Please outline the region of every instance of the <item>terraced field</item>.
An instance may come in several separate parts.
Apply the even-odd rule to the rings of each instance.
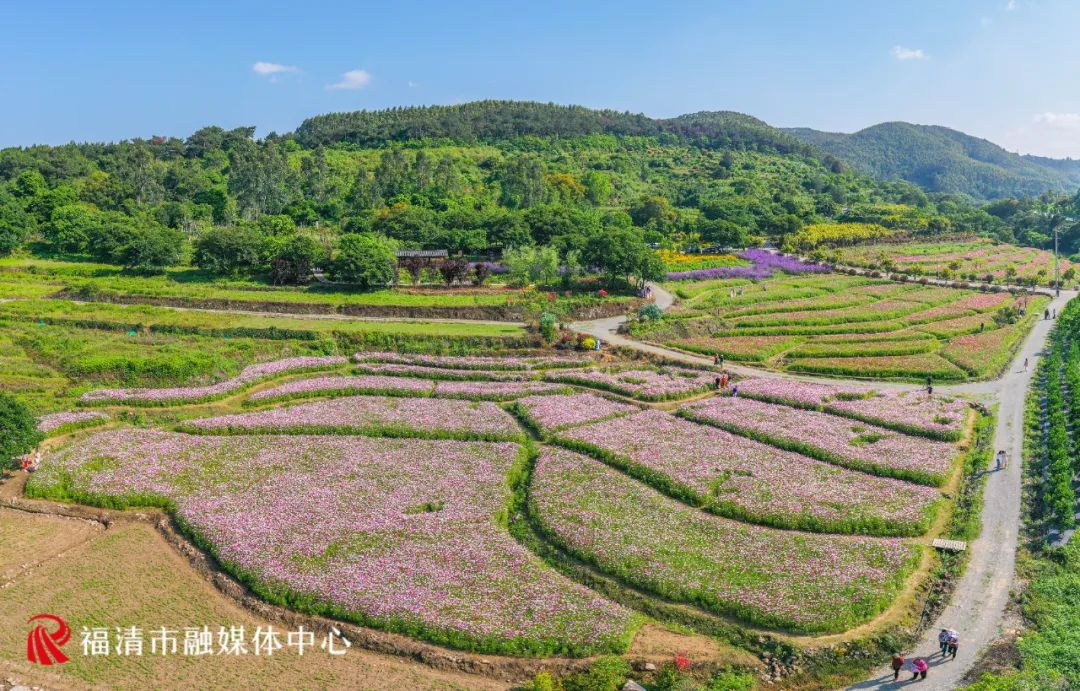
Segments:
[[[88,391],[81,409],[41,417],[49,435],[67,435],[27,483],[27,495],[111,507],[160,506],[173,514],[184,532],[269,601],[465,650],[531,656],[625,652],[642,623],[657,614],[647,603],[676,603],[708,616],[805,635],[841,632],[879,616],[908,585],[934,520],[949,500],[937,489],[956,473],[965,450],[956,444],[973,415],[963,403],[911,396],[875,405],[876,392],[845,389],[763,393],[779,403],[701,394],[714,372],[570,356],[406,356],[362,351],[351,358],[299,358],[256,365],[216,384],[185,388]],[[581,577],[580,564],[641,594],[628,600]],[[858,421],[860,401],[880,411],[878,424]],[[365,373],[373,364],[409,368],[377,375]],[[469,374],[517,375],[500,381],[465,379]],[[108,429],[73,431],[82,425],[104,425]],[[542,554],[526,535],[541,536]]]
[[[736,279],[673,283],[669,286],[681,301],[660,320],[637,322],[630,327],[633,337],[668,347],[792,372],[871,378],[948,381],[991,378],[1001,371],[1035,319],[1041,318],[1048,300],[1045,296],[978,291],[882,281],[869,278],[830,274],[826,275],[776,276],[752,282]]]
[[[0,298],[65,298],[96,302],[168,305],[193,308],[219,308],[301,314],[339,314],[380,317],[403,317],[407,316],[513,320],[544,310],[566,315],[606,303],[629,305],[635,300],[630,296],[608,296],[601,298],[593,293],[553,294],[495,284],[477,288],[464,286],[446,290],[437,286],[389,288],[371,291],[352,291],[321,283],[297,287],[272,286],[257,281],[215,277],[189,267],[173,267],[161,276],[142,276],[123,271],[120,266],[83,261],[67,261],[21,257],[0,257]]]
[[[1048,285],[1053,281],[1053,254],[1045,250],[994,243],[984,238],[974,238],[960,241],[950,242],[938,240],[932,243],[864,244],[832,250],[830,256],[842,264],[886,271],[997,283]],[[1062,274],[1069,272],[1064,281],[1074,281],[1076,272],[1071,262],[1062,258],[1058,267]]]

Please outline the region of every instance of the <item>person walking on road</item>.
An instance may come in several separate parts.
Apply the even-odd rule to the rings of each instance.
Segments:
[[[922,658],[916,658],[911,664],[911,668],[913,672],[913,676],[911,677],[911,681],[921,678],[922,680],[926,680],[929,664]]]
[[[1025,358],[1024,363],[1024,371],[1027,372],[1029,367],[1029,362],[1028,358]]]
[[[938,636],[939,647],[941,655],[944,657],[947,651],[948,642],[950,638],[950,633],[948,629],[942,628]]]
[[[905,659],[902,653],[897,652],[893,654],[891,664],[892,669],[894,673],[894,677],[893,678],[894,682],[898,680],[899,675],[905,664]]]
[[[932,376],[928,375],[926,381],[926,390],[928,395],[933,395],[933,389]]]
[[[732,396],[733,398],[737,398],[738,394],[738,386],[737,384],[732,387]]]
[[[954,661],[957,655],[959,640],[959,634],[955,631],[950,631],[950,635],[947,647],[947,653]]]

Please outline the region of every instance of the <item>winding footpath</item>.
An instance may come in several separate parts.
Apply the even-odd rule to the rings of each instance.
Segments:
[[[908,658],[925,657],[930,665],[928,677],[917,686],[922,690],[953,689],[961,686],[964,675],[977,661],[982,650],[1001,634],[1001,620],[1008,602],[1013,581],[1021,511],[1025,396],[1035,369],[1035,362],[1045,346],[1053,321],[1039,320],[1025,339],[1004,375],[993,381],[935,387],[943,393],[961,394],[977,398],[985,405],[997,407],[997,424],[994,441],[994,450],[1007,450],[1011,462],[1004,471],[992,472],[986,482],[981,535],[969,544],[969,561],[948,605],[928,628],[914,650],[904,651]],[[711,364],[711,359],[639,342],[616,333],[625,316],[570,324],[571,329],[597,337],[614,346],[625,347],[694,364]],[[893,683],[891,668],[886,664],[874,671],[869,679],[849,687],[853,689],[889,689],[908,684],[909,674],[902,674],[899,683]],[[952,628],[960,633],[959,651],[955,660],[945,660],[938,652],[937,633],[942,628]],[[727,369],[742,376],[801,379],[814,379],[737,365],[728,365]],[[652,285],[657,305],[665,310],[674,303],[673,296],[658,286]],[[1074,291],[1064,291],[1049,304],[1049,310],[1060,312],[1068,301],[1078,294]],[[922,388],[911,384],[892,384],[896,388]],[[818,379],[827,382],[857,383],[849,380]],[[1023,367],[1026,359],[1031,367]]]

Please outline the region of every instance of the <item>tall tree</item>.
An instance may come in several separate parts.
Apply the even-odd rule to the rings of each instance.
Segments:
[[[308,198],[320,203],[327,201],[330,190],[330,172],[323,147],[319,146],[311,155],[303,158],[301,164],[301,171],[303,191]]]
[[[499,172],[498,179],[501,189],[500,203],[510,208],[530,208],[543,203],[546,199],[546,192],[543,166],[534,157],[521,155],[511,159],[504,164]]]

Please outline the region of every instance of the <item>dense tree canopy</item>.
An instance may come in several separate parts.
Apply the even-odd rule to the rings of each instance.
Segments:
[[[43,438],[37,429],[37,421],[25,404],[6,392],[0,392],[0,469],[7,467],[14,467],[16,459],[21,455],[31,451]]]
[[[362,289],[384,287],[394,282],[396,261],[395,255],[396,243],[383,237],[371,234],[346,234],[341,239],[339,247],[330,267],[330,275],[334,280],[350,284]]]
[[[87,256],[148,271],[188,260],[208,272],[231,276],[254,275],[278,282],[302,282],[326,262],[340,235],[376,234],[408,247],[495,258],[511,247],[554,246],[563,265],[601,243],[596,234],[611,233],[660,245],[686,244],[687,237],[706,245],[739,246],[761,236],[780,240],[811,224],[850,221],[904,229],[920,235],[971,231],[1005,240],[1046,247],[1057,229],[1068,253],[1078,251],[1080,232],[1066,219],[1050,228],[1042,209],[1049,204],[1064,218],[1076,217],[1076,197],[997,201],[983,208],[964,197],[925,192],[907,182],[874,180],[851,172],[822,151],[760,121],[734,113],[703,113],[656,121],[643,116],[533,103],[483,102],[458,106],[334,114],[308,119],[295,134],[254,139],[254,128],[202,128],[186,139],[158,138],[111,143],[0,149],[0,255],[19,250]],[[608,276],[638,275],[618,268]]]

